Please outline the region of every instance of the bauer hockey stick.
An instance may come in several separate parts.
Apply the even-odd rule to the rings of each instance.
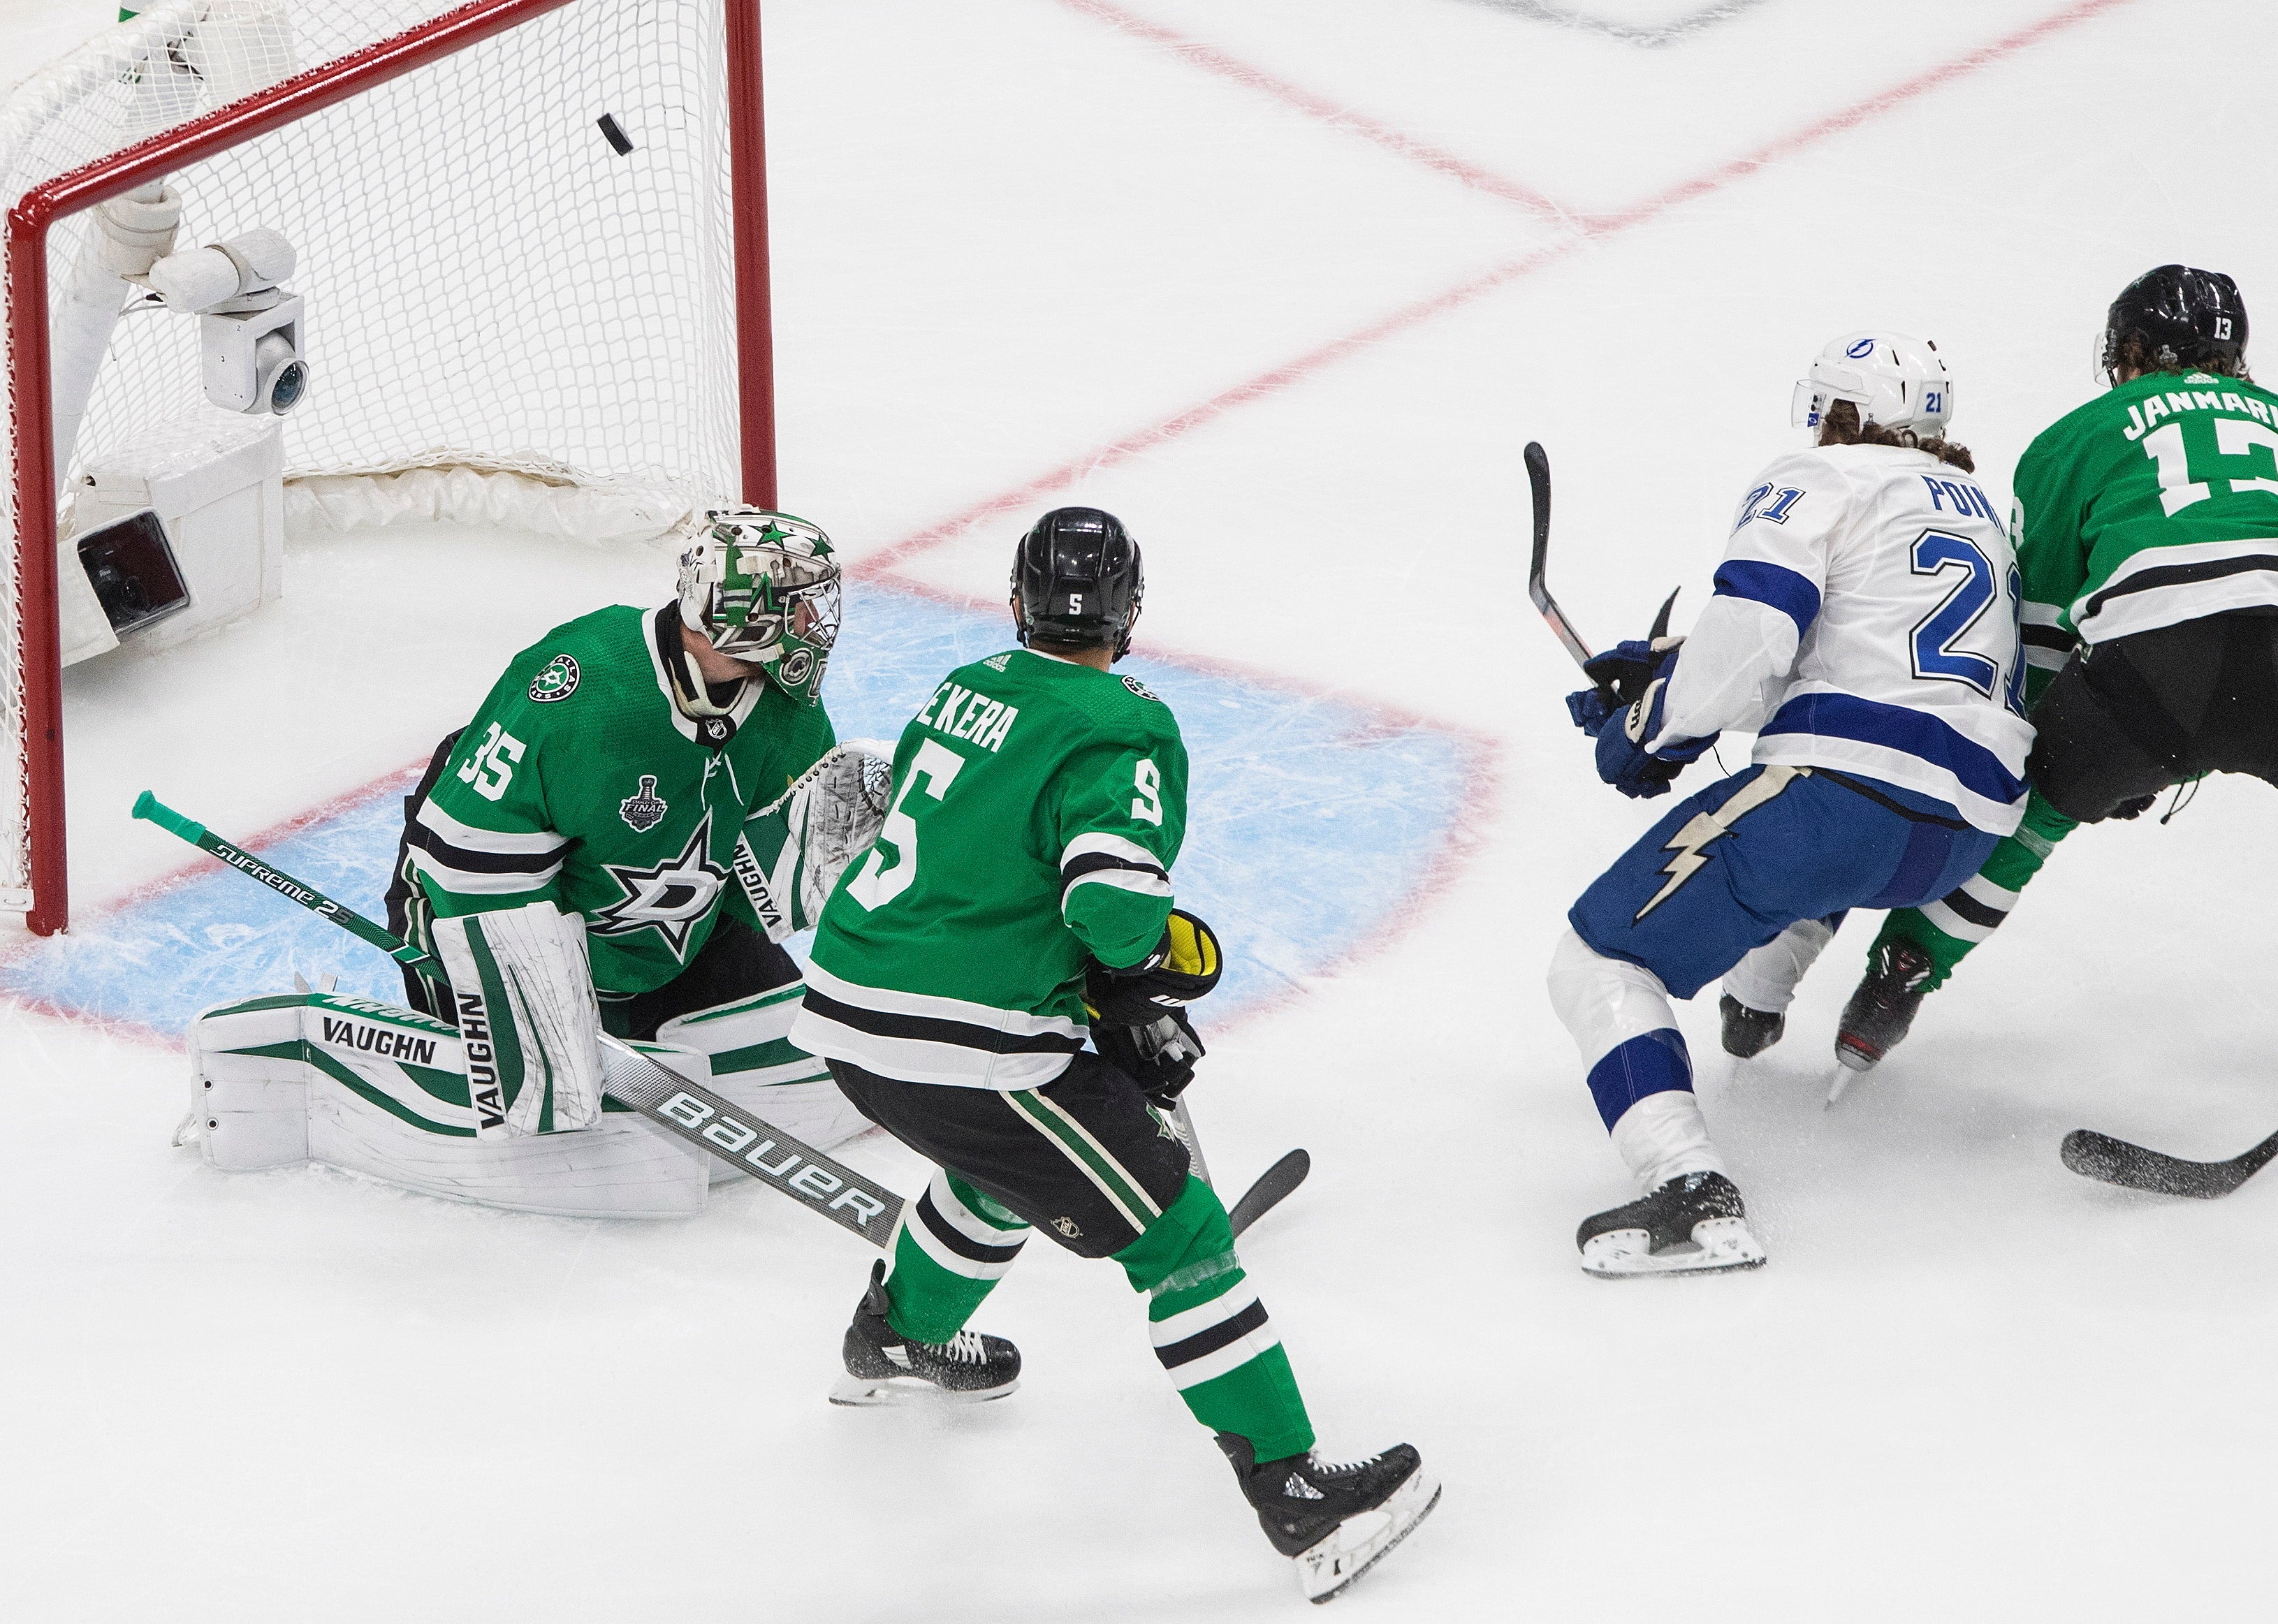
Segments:
[[[890,1249],[906,1204],[903,1198],[699,1085],[690,1082],[617,1038],[601,1032],[599,1038],[606,1093],[665,1129],[883,1249]],[[132,814],[172,834],[389,955],[399,963],[447,988],[442,964],[333,899],[212,835],[205,827],[177,813],[145,790],[137,798]]]
[[[1523,454],[1530,484],[1533,515],[1533,542],[1527,586],[1530,599],[1552,631],[1579,666],[1586,666],[1594,657],[1548,588],[1547,562],[1551,516],[1551,483],[1548,454],[1539,442],[1529,441]],[[1665,636],[1679,588],[1672,591],[1659,609],[1647,637],[1648,643]],[[1601,684],[1610,703],[1614,697],[1609,685]]]
[[[2215,1199],[2230,1193],[2278,1155],[2278,1133],[2274,1133],[2240,1155],[2226,1161],[2199,1162],[2176,1157],[2083,1128],[2068,1134],[2060,1147],[2064,1166],[2079,1175],[2126,1188],[2201,1199]]]

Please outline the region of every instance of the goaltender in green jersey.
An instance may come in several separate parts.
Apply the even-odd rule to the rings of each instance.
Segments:
[[[1170,875],[1186,835],[1188,759],[1171,709],[1143,683],[1110,669],[1127,650],[1143,592],[1139,549],[1112,515],[1080,507],[1048,513],[1020,543],[1012,590],[1019,646],[951,672],[907,726],[894,753],[891,794],[875,845],[847,871],[822,912],[793,1042],[821,1056],[855,1106],[940,1169],[906,1216],[888,1265],[878,1262],[845,1338],[842,1404],[974,1401],[1004,1397],[1016,1386],[1021,1358],[1010,1342],[965,1327],[1036,1228],[1080,1256],[1113,1259],[1144,1295],[1154,1353],[1195,1417],[1215,1434],[1267,1534],[1317,1601],[1338,1591],[1398,1541],[1436,1502],[1438,1485],[1406,1444],[1358,1463],[1324,1462],[1279,1335],[1235,1254],[1227,1212],[1165,1120],[1203,1051],[1183,1008],[1218,980],[1218,943],[1206,925],[1176,907]]]
[[[875,830],[886,786],[883,756],[837,746],[819,690],[839,623],[839,570],[827,536],[806,521],[761,509],[709,512],[683,549],[677,599],[657,609],[608,606],[556,628],[513,660],[464,728],[446,738],[410,799],[388,910],[390,927],[447,968],[447,987],[406,972],[407,1010],[370,1002],[257,1000],[203,1018],[197,1045],[218,1070],[302,1066],[310,1108],[306,1154],[440,1193],[551,1213],[658,1214],[692,1210],[714,1172],[601,1094],[598,1031],[655,1047],[661,1058],[814,1145],[830,1146],[868,1127],[817,1060],[787,1041],[802,983],[780,940],[813,922],[830,884]]]

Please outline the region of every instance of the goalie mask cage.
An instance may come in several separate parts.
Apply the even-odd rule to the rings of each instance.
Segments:
[[[57,565],[61,496],[89,460],[132,446],[139,431],[202,406],[198,320],[130,296],[104,354],[65,468],[57,464],[50,326],[100,203],[160,181],[181,199],[178,253],[268,226],[298,253],[289,288],[308,301],[301,348],[311,373],[306,402],[283,422],[287,480],[460,467],[523,474],[539,494],[621,496],[674,517],[705,501],[775,502],[759,0],[162,0],[19,84],[0,111],[0,189],[5,202],[6,474],[0,499],[0,908],[23,911],[33,932],[60,931],[67,919]],[[577,500],[549,528],[576,530]]]

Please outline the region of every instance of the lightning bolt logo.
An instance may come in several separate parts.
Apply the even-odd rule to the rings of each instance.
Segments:
[[[1708,860],[1705,849],[1717,838],[1733,833],[1733,827],[1741,818],[1776,797],[1798,776],[1808,775],[1810,769],[1783,766],[1767,766],[1757,778],[1733,795],[1717,811],[1697,812],[1663,849],[1672,854],[1660,872],[1669,876],[1668,881],[1632,918],[1639,922],[1681,888]]]

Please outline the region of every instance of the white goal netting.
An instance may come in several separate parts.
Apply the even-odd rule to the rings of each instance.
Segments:
[[[284,454],[302,518],[340,523],[476,505],[493,517],[571,533],[667,527],[691,506],[738,493],[737,321],[727,56],[722,0],[577,0],[164,178],[182,202],[177,249],[214,243],[262,226],[283,234],[298,256],[288,286],[307,301],[301,342],[310,372],[306,404],[284,420]],[[361,50],[489,6],[395,0],[166,0],[19,84],[0,111],[0,209],[55,178],[215,112]],[[113,329],[60,482],[152,425],[202,408],[199,322],[135,295]],[[27,820],[37,793],[26,764],[18,507],[57,495],[0,489],[0,905],[27,906]],[[425,469],[513,471],[562,498],[542,520],[501,492],[516,483],[454,471],[361,489],[348,477]],[[45,254],[50,310],[58,310],[94,217],[84,211],[57,222]],[[23,416],[11,381],[5,405],[10,463],[16,464]],[[623,154],[596,124],[606,114],[631,145]]]

